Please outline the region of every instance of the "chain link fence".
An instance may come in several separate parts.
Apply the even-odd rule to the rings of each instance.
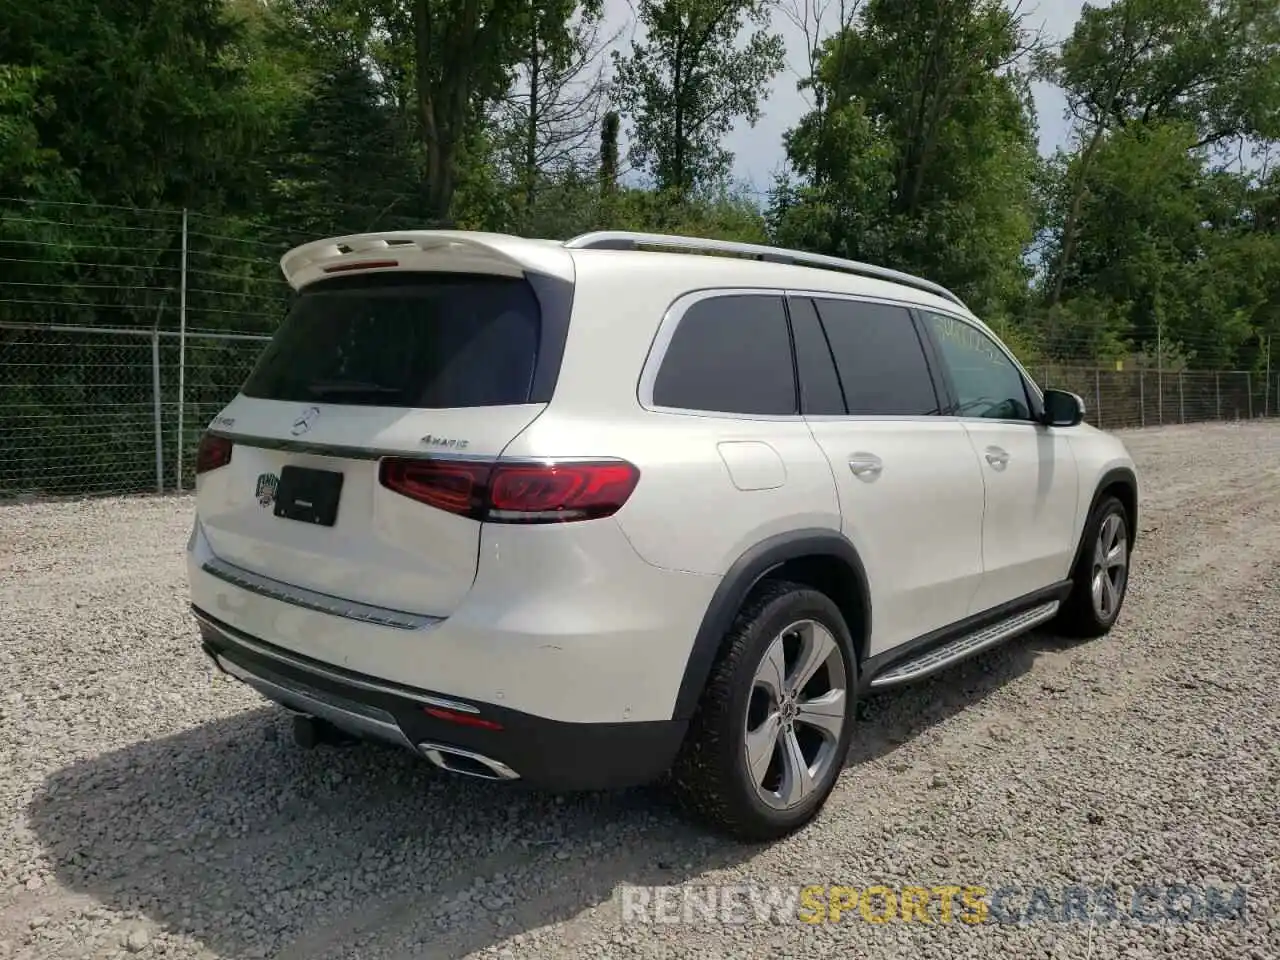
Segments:
[[[190,490],[194,453],[200,432],[239,389],[283,314],[289,293],[278,268],[278,257],[299,238],[281,236],[262,224],[204,218],[177,212],[0,199],[0,498],[28,494],[112,494]],[[1253,372],[1106,368],[1095,364],[1031,364],[1029,370],[1042,386],[1071,390],[1084,398],[1088,422],[1106,430],[1274,416],[1280,403],[1280,376]]]
[[[269,339],[269,335],[188,331],[183,351],[180,335],[171,331],[69,326],[28,327],[0,322],[0,432],[5,453],[0,458],[0,496],[28,493],[95,494],[182,490],[192,488],[192,459],[200,432],[236,392]],[[1042,385],[1071,390],[1085,399],[1087,422],[1108,430],[1275,416],[1280,380],[1244,371],[1197,371],[1107,370],[1092,366],[1040,365],[1030,371]]]
[[[1267,417],[1276,415],[1280,376],[1239,371],[1167,371],[1156,369],[1117,370],[1087,365],[1037,364],[1028,369],[1041,386],[1067,390],[1077,394],[1085,401],[1087,422],[1102,429],[1112,430]]]
[[[55,494],[108,494],[191,489],[194,451],[201,431],[238,390],[268,339],[269,335],[187,332],[183,351],[179,335],[170,331],[70,326],[34,328],[0,323],[0,436],[4,452],[0,457],[0,497],[28,493]]]

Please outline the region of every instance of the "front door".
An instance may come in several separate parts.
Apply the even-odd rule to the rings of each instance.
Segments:
[[[1035,421],[1027,385],[1020,370],[998,344],[984,332],[958,318],[923,311],[923,321],[936,342],[954,389],[958,415],[977,455],[984,481],[985,509],[982,533],[983,577],[969,612],[976,614],[1022,597],[1067,578],[1077,539],[1075,527],[1078,492],[1078,468],[1066,434]]]

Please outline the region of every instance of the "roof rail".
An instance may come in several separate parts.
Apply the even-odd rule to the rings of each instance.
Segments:
[[[731,254],[758,260],[824,269],[893,282],[941,297],[965,309],[963,301],[954,293],[937,283],[896,270],[855,261],[795,250],[748,243],[672,235],[625,231],[598,231],[577,236],[563,243],[566,248],[577,249],[639,250],[645,248],[663,248],[678,252],[698,252]]]

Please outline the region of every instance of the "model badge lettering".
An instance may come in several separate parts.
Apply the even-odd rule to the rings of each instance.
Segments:
[[[469,441],[464,439],[459,439],[439,437],[429,434],[421,438],[421,443],[429,446],[460,450],[465,449],[469,446]]]
[[[256,499],[262,507],[268,507],[274,502],[276,495],[279,480],[277,476],[271,473],[262,473],[257,479],[255,494]]]

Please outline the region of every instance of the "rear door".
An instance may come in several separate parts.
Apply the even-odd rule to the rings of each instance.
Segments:
[[[841,393],[839,400],[806,401],[806,417],[836,476],[845,533],[856,546],[866,568],[874,605],[868,655],[876,655],[965,618],[982,575],[981,540],[984,501],[981,471],[962,424],[940,416],[940,402],[923,341],[908,310],[901,305],[829,296],[793,296],[789,302],[798,357],[833,355]]]
[[[539,368],[539,358],[558,364],[563,345],[547,344],[548,332],[562,336],[568,318],[546,318],[536,285],[523,277],[397,271],[320,280],[304,288],[240,393],[210,426],[234,441],[230,464],[197,477],[198,516],[216,557],[250,572],[341,598],[414,613],[447,616],[475,580],[481,523],[468,517],[410,500],[379,483],[379,460],[387,456],[492,459],[543,410],[555,372]],[[470,497],[474,478],[458,470],[456,495]]]

